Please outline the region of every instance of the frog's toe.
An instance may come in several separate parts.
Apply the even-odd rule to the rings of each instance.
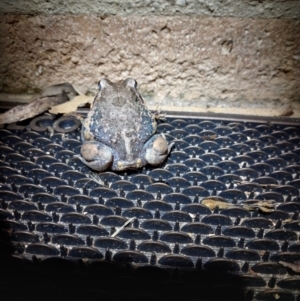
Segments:
[[[148,163],[155,166],[160,164],[165,160],[169,153],[171,147],[169,146],[168,148],[168,144],[165,138],[161,135],[159,135],[153,139],[147,147],[145,155],[145,158]]]
[[[106,146],[100,143],[96,142],[87,142],[82,145],[81,150],[81,156],[83,157],[79,157],[82,162],[92,169],[96,171],[103,171],[107,169],[108,169],[112,162],[113,158],[112,154],[109,148]]]

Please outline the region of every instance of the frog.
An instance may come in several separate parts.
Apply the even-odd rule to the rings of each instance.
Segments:
[[[157,133],[157,122],[158,118],[157,114],[148,109],[143,98],[137,89],[137,81],[131,77],[117,82],[113,82],[106,78],[102,78],[98,83],[98,91],[91,105],[90,110],[87,115],[82,121],[81,137],[82,143],[79,158],[84,164],[94,171],[99,172],[108,170],[117,171],[121,171],[131,169],[138,169],[148,164],[154,166],[159,166],[165,161],[171,150],[173,144],[168,144],[164,134]]]

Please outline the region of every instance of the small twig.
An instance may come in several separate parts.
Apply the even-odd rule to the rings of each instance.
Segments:
[[[92,181],[93,180],[99,184],[103,186],[105,186],[105,185],[104,181],[101,180],[98,174],[94,173],[90,172],[92,173],[89,173],[89,179],[90,177]]]
[[[135,217],[132,217],[132,218],[128,220],[124,223],[122,227],[121,227],[115,232],[110,236],[113,237],[114,237],[118,234],[129,224],[134,221]]]

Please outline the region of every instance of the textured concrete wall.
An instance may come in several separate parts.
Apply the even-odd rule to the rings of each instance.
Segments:
[[[299,0],[203,0],[133,0],[129,1],[121,0],[70,0],[66,1],[58,0],[1,0],[0,5],[0,10],[2,13],[23,14],[90,14],[113,15],[120,15],[124,16],[141,15],[145,16],[154,15],[165,15],[169,16],[180,15],[206,16],[213,17],[232,17],[277,18],[300,19],[300,7]]]
[[[2,92],[31,92],[46,85],[69,81],[81,92],[96,91],[96,83],[103,77],[107,77],[114,81],[132,76],[138,80],[141,92],[146,95],[151,104],[186,106],[251,107],[272,108],[289,102],[295,107],[299,106],[300,92],[300,16],[299,1],[187,1],[183,0],[171,1],[129,1],[120,3],[116,1],[102,1],[101,5],[96,1],[69,1],[68,6],[59,1],[10,1],[2,0],[0,4],[0,12],[4,13],[0,20],[0,51],[1,55],[0,72],[0,88]]]

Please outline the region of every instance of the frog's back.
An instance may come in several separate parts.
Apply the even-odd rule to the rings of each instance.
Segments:
[[[104,89],[102,89],[95,98],[92,108],[84,122],[82,135],[84,140],[93,140],[98,141],[110,147],[121,160],[132,160],[138,156],[147,140],[156,132],[156,122],[154,117],[151,113],[145,106],[141,97],[137,90],[130,86],[126,85],[126,81],[109,85]]]

